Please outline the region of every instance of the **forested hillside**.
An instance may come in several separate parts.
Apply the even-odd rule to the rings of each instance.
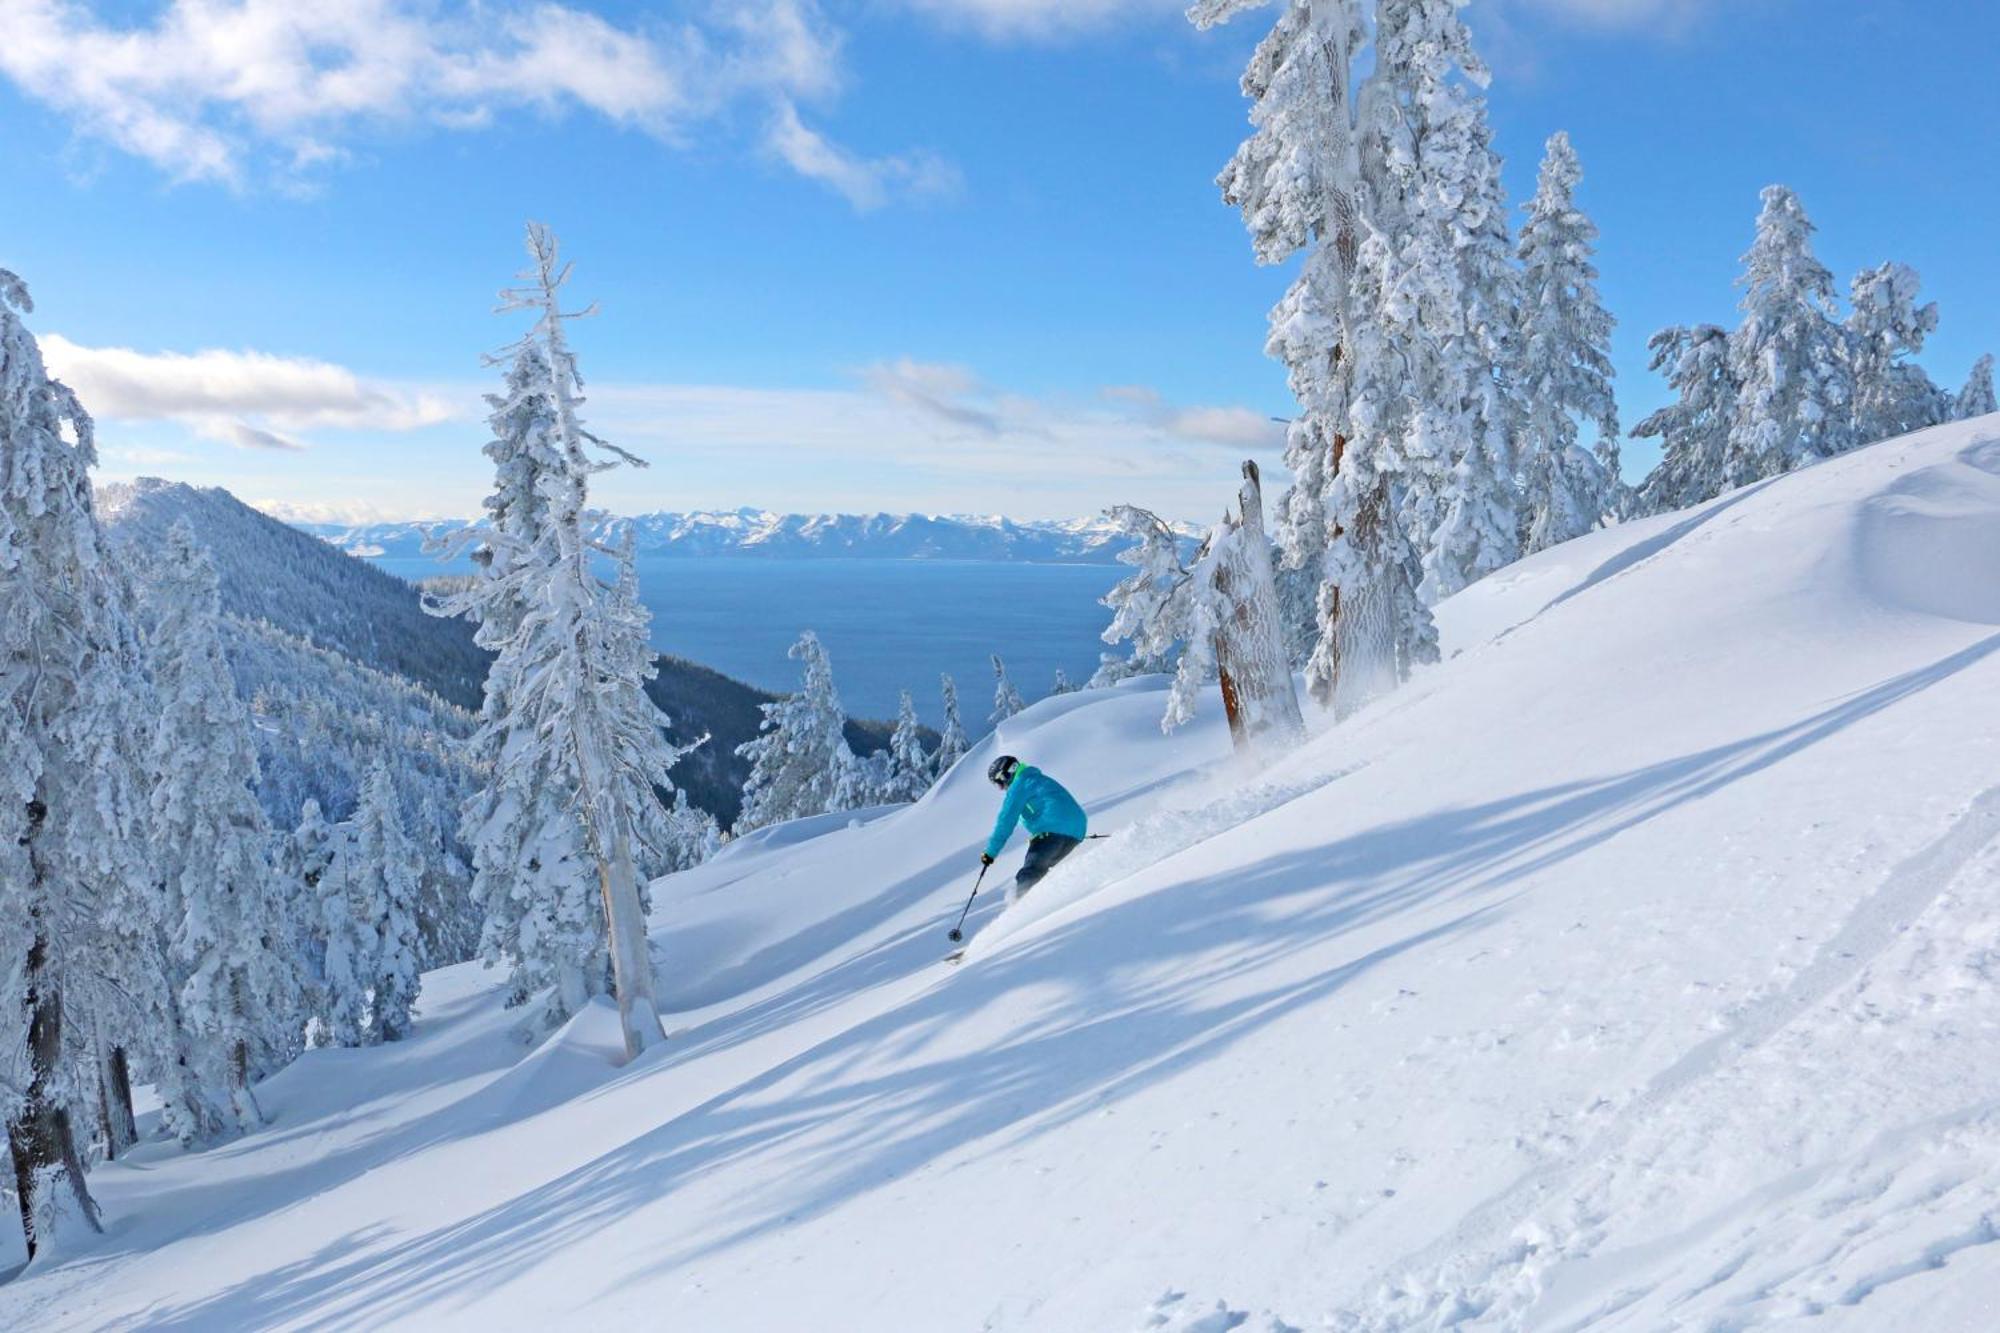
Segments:
[[[224,612],[250,621],[264,621],[353,660],[418,683],[462,708],[477,709],[488,656],[474,645],[470,625],[426,616],[409,584],[249,507],[226,491],[140,477],[136,482],[100,488],[102,519],[117,540],[140,549],[159,545],[175,520],[185,518],[212,553],[220,579]]]
[[[226,615],[237,625],[230,641],[232,664],[246,699],[276,684],[269,654],[288,655],[309,673],[347,674],[372,701],[396,699],[399,712],[425,713],[424,724],[450,735],[468,734],[489,658],[473,641],[469,622],[425,614],[417,587],[307,533],[253,509],[225,491],[144,478],[101,488],[100,500],[107,529],[118,543],[139,550],[162,541],[175,520],[185,518],[215,557]],[[648,692],[671,720],[669,737],[681,745],[709,735],[710,740],[679,763],[674,778],[691,800],[727,826],[736,818],[750,765],[735,749],[758,734],[762,706],[779,697],[682,658],[662,654]],[[318,798],[330,814],[350,810],[363,769],[338,766],[328,769],[284,757],[285,752],[311,753],[303,735],[294,729],[286,746],[268,731],[261,750],[275,768],[264,778],[266,792],[284,791],[290,804],[284,823],[298,818],[297,789]],[[883,722],[853,721],[846,728],[850,747],[863,757],[885,748],[890,728]],[[329,697],[350,698],[346,687],[328,682]],[[383,673],[418,687],[405,695]],[[266,803],[274,820],[282,815],[275,794]]]

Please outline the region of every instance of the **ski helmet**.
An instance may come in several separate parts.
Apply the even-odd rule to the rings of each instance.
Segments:
[[[1003,754],[994,760],[988,770],[987,776],[995,785],[1004,788],[1009,784],[1019,766],[1019,761],[1016,757]]]

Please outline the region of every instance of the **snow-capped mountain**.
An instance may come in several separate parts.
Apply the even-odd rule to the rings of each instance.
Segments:
[[[662,512],[607,519],[597,535],[614,542],[629,530],[640,553],[664,555],[1110,563],[1130,540],[1103,517],[1058,521],[1018,521],[999,516],[855,514],[800,515],[747,508],[732,511]],[[429,534],[459,526],[450,521],[377,523],[354,526],[318,523],[300,526],[352,554],[368,558],[417,558]],[[1200,536],[1197,529],[1183,525],[1179,530],[1192,541]]]

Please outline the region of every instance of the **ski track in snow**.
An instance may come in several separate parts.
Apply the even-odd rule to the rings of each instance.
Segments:
[[[1970,1333],[2000,1329],[2000,801],[1991,702],[2000,680],[2000,416],[1883,444],[1679,514],[1598,533],[1523,561],[1439,608],[1448,660],[1261,772],[1235,762],[1218,718],[1160,737],[1161,681],[1047,700],[1007,723],[913,808],[803,821],[744,838],[703,867],[657,882],[654,949],[674,1040],[614,1069],[603,1005],[524,1056],[493,979],[463,967],[430,976],[416,1033],[390,1048],[316,1053],[268,1082],[269,1128],[197,1155],[155,1141],[96,1173],[113,1227],[0,1287],[0,1327],[87,1333],[116,1329],[494,1329],[600,1326],[1016,1333],[1760,1332],[1768,1327]],[[962,968],[937,963],[993,813],[984,763],[1003,747],[1063,778],[1107,832],[1004,914],[983,890]]]
[[[1619,1176],[1649,1169],[1651,1162],[1630,1162],[1627,1149],[1642,1133],[1699,1134],[1703,1126],[1670,1124],[1676,1098],[1726,1065],[1737,1062],[1842,991],[1897,942],[2000,835],[2000,785],[1982,792],[1942,835],[1901,864],[1853,912],[1784,990],[1739,1007],[1727,1029],[1688,1051],[1619,1110],[1618,1119],[1572,1159],[1540,1167],[1466,1215],[1449,1233],[1396,1266],[1382,1309],[1338,1311],[1328,1322],[1339,1329],[1397,1330],[1485,1325],[1526,1328],[1554,1267],[1587,1259],[1602,1239],[1606,1212],[1589,1201],[1611,1194]],[[1916,1241],[1917,1255],[1888,1262],[1848,1285],[1834,1303],[1853,1307],[1890,1282],[1941,1268],[1953,1253],[2000,1239],[1993,1209],[2000,1208],[2000,1179],[1981,1183],[1985,1206],[1970,1229],[1940,1240]],[[1989,1169],[2000,1168],[2000,1101],[1890,1135],[1861,1161],[1874,1164],[1900,1140],[1930,1141],[1949,1129],[1976,1140]],[[1814,1200],[1813,1208],[1826,1211],[1883,1199],[1899,1184],[1867,1167]],[[1825,1307],[1810,1301],[1770,1314],[1741,1313],[1700,1323],[1711,1329],[1747,1329],[1768,1319],[1822,1313]],[[1630,1290],[1579,1319],[1548,1327],[1579,1330],[1608,1326],[1642,1291]],[[1735,1276],[1751,1257],[1747,1250],[1674,1301],[1679,1305]],[[1783,1281],[1796,1284],[1850,1252],[1846,1247],[1795,1268]],[[1974,1183],[1964,1177],[1899,1205],[1916,1212],[1942,1194]],[[1860,1233],[1880,1230],[1879,1220]]]

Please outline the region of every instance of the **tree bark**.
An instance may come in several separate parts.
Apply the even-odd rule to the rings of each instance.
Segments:
[[[1264,528],[1260,473],[1254,461],[1245,461],[1237,513],[1225,516],[1225,524],[1235,535],[1230,558],[1219,562],[1216,588],[1229,601],[1229,613],[1216,632],[1215,657],[1234,747],[1242,752],[1266,743],[1293,744],[1304,736],[1304,725],[1284,644],[1275,578]]]
[[[106,1108],[108,1154],[113,1157],[128,1150],[138,1140],[127,1049],[122,1045],[113,1045],[105,1058],[101,1082]]]
[[[48,875],[33,846],[48,812],[38,799],[28,803],[27,832],[22,841],[28,850],[36,906],[31,909],[32,936],[27,959],[24,1004],[29,1020],[27,1049],[29,1085],[18,1114],[8,1125],[9,1146],[27,1254],[32,1259],[48,1238],[41,1233],[44,1220],[55,1215],[53,1192],[70,1189],[83,1219],[94,1230],[101,1230],[97,1206],[89,1194],[68,1113],[55,1086],[62,1049],[62,1000],[60,982],[51,965],[47,924],[38,901],[48,885]]]

